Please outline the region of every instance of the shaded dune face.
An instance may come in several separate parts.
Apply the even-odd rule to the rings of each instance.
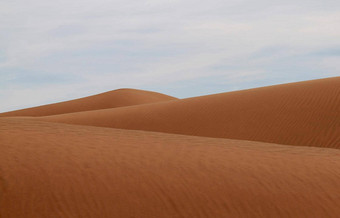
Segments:
[[[340,196],[340,151],[336,149],[281,145],[247,141],[175,135],[161,133],[82,126],[43,122],[18,118],[0,118],[0,178],[1,190],[0,217],[10,218],[15,217],[39,218],[52,217],[146,217],[263,217],[338,217],[340,210],[339,204]]]
[[[0,117],[11,116],[43,116],[59,114],[102,109],[119,107],[126,106],[143,104],[156,102],[172,100],[176,99],[176,98],[166,95],[154,92],[141,90],[131,89],[120,89],[111,91],[92,96],[87,97],[69,101],[35,107],[3,113],[0,113]]]
[[[293,145],[314,146],[334,148],[340,148],[340,77],[331,78],[259,88],[219,94],[158,103],[84,112],[43,117],[38,119],[46,121],[127,129],[154,131],[190,135],[248,140]]]

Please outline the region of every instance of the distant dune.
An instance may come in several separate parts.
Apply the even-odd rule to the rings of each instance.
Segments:
[[[73,124],[141,130],[212,137],[248,140],[293,145],[313,146],[335,148],[340,148],[340,77],[331,78],[272,86],[247,90],[205,96],[172,101],[168,101],[145,105],[139,105],[135,106],[58,115],[39,118],[40,120]]]
[[[173,100],[177,98],[166,95],[154,92],[141,90],[131,89],[119,89],[117,90],[111,91],[87,97],[69,101],[30,108],[3,113],[0,113],[0,117],[9,116],[43,116],[59,114],[76,112],[94,110],[134,105],[164,101]]]
[[[209,217],[219,218],[236,217],[338,217],[340,213],[339,201],[340,197],[340,151],[335,149],[280,145],[246,141],[186,136],[149,132],[124,130],[43,122],[18,118],[0,118],[0,217],[5,218],[23,217],[30,218],[63,217],[119,218],[136,217],[140,218]]]

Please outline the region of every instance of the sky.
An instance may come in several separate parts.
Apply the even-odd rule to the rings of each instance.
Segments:
[[[340,0],[220,0],[201,1],[185,0],[60,0],[56,1],[36,0],[1,0],[0,5],[0,112],[62,101],[86,96],[120,88],[135,88],[156,91],[182,98],[278,84],[322,78],[340,76]]]

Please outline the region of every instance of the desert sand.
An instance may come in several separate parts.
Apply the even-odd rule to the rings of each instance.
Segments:
[[[139,130],[144,130],[189,135],[248,140],[293,145],[317,146],[321,147],[340,148],[340,77],[287,84],[205,96],[136,106],[58,115],[39,118],[41,120],[66,123]]]
[[[117,90],[111,91],[91,96],[73,100],[30,108],[7,112],[5,113],[0,113],[0,117],[9,116],[43,116],[75,112],[86,111],[127,106],[149,103],[173,100],[177,98],[166,95],[154,92],[141,90],[131,89],[119,89]]]
[[[152,217],[337,217],[340,213],[340,151],[335,149],[280,145],[237,140],[184,136],[151,132],[79,126],[41,122],[17,118],[0,118],[1,144],[0,162],[1,168],[1,217],[143,217],[147,218]]]
[[[136,217],[140,218],[187,217],[339,217],[340,211],[340,87],[340,77],[331,78],[238,91],[184,99],[179,99],[158,93],[129,89],[123,89],[76,100],[0,114],[0,218],[22,217],[33,218],[58,217]]]

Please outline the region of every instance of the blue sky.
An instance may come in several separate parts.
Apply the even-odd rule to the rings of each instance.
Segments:
[[[218,0],[204,1],[182,0],[165,1],[155,0],[62,0],[56,1],[34,0],[5,0],[0,2],[0,111],[6,111],[82,97],[110,90],[129,87],[156,91],[182,98],[283,83],[336,76],[340,76],[340,0],[289,0],[283,1],[255,0]]]

